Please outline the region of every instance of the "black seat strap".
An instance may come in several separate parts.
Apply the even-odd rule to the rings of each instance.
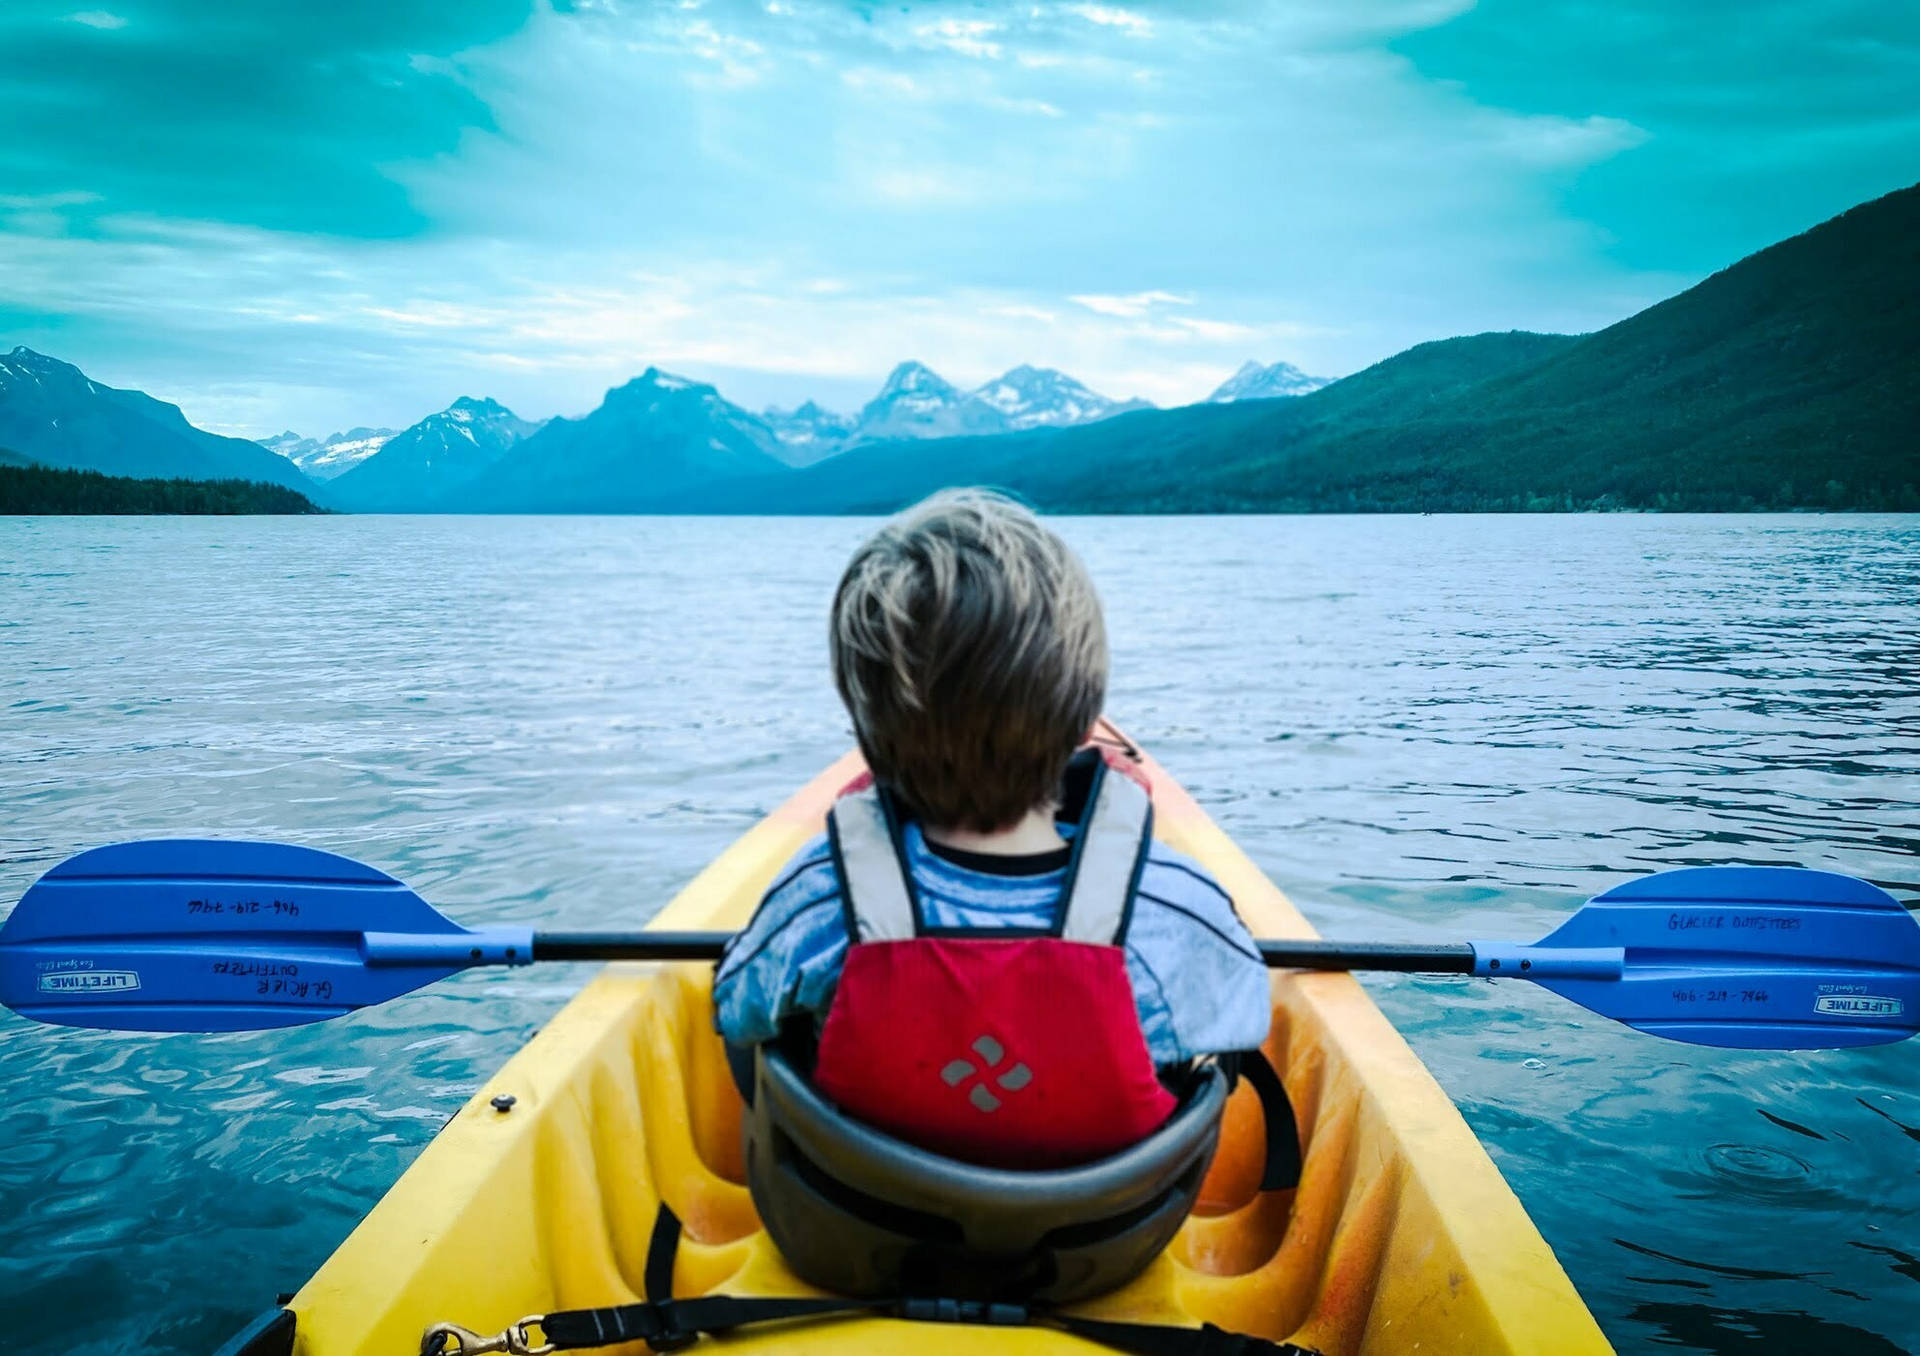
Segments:
[[[1302,1164],[1302,1153],[1294,1109],[1280,1077],[1262,1050],[1254,1049],[1238,1053],[1235,1062],[1238,1074],[1246,1079],[1260,1101],[1265,1125],[1266,1153],[1260,1189],[1266,1191],[1294,1188],[1298,1185]]]
[[[656,1352],[677,1351],[693,1345],[702,1335],[720,1333],[748,1324],[803,1318],[853,1314],[887,1308],[887,1302],[854,1300],[840,1297],[796,1298],[710,1296],[691,1299],[652,1301],[600,1309],[564,1311],[547,1315],[539,1322],[547,1343],[555,1350],[587,1349],[642,1340]]]
[[[1132,1356],[1318,1356],[1313,1352],[1291,1343],[1274,1341],[1247,1334],[1231,1332],[1209,1324],[1194,1328],[1100,1320],[1067,1314],[1049,1314],[1038,1321]]]
[[[644,1276],[645,1302],[604,1308],[555,1312],[536,1321],[552,1350],[579,1350],[643,1340],[656,1352],[683,1350],[703,1337],[753,1324],[814,1317],[884,1314],[911,1321],[998,1326],[1041,1326],[1055,1328],[1134,1356],[1315,1356],[1305,1348],[1208,1326],[1190,1328],[1094,1319],[1037,1306],[926,1298],[768,1297],[706,1296],[674,1300],[670,1283],[681,1230],[679,1219],[663,1202],[656,1217]]]
[[[663,1199],[659,1204],[650,1240],[643,1278],[644,1294],[648,1302],[657,1303],[672,1300],[673,1274],[682,1227],[681,1220]]]
[[[757,1323],[863,1314],[883,1314],[911,1321],[957,1323],[981,1326],[1048,1326],[1134,1356],[1316,1356],[1306,1348],[1206,1325],[1196,1328],[1102,1320],[1029,1306],[948,1300],[926,1300],[709,1296],[549,1314],[540,1323],[546,1342],[554,1351],[586,1349],[643,1340],[656,1352],[679,1351],[696,1344],[702,1336],[719,1334]]]
[[[702,1334],[721,1332],[745,1324],[796,1318],[858,1313],[887,1306],[888,1302],[855,1300],[841,1297],[789,1298],[711,1296],[677,1300],[672,1295],[673,1272],[682,1230],[681,1220],[663,1200],[656,1214],[643,1275],[644,1302],[596,1309],[564,1311],[546,1315],[540,1324],[547,1342],[556,1350],[584,1349],[643,1340],[656,1352],[678,1350],[693,1344]]]

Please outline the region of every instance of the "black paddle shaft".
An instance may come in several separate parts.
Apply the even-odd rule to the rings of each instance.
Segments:
[[[1266,940],[1256,943],[1269,967],[1335,971],[1358,970],[1445,974],[1471,974],[1475,963],[1474,947],[1465,943],[1409,944],[1304,940]],[[600,961],[623,960],[662,961],[717,960],[733,934],[722,932],[647,931],[635,933],[599,932],[535,932],[532,958],[536,961]]]
[[[734,933],[713,931],[571,932],[535,931],[533,941],[533,961],[602,961],[625,960],[657,961],[718,960]]]
[[[1284,940],[1261,940],[1256,943],[1268,967],[1337,971],[1351,970],[1438,974],[1473,974],[1477,954],[1470,943],[1407,944],[1384,942]]]

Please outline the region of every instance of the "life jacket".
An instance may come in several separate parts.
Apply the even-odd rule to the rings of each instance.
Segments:
[[[884,789],[868,784],[843,795],[829,815],[829,840],[842,889],[850,949],[820,1036],[813,1078],[819,1090],[851,1116],[917,1146],[969,1163],[1022,1170],[1061,1167],[1105,1157],[1144,1139],[1167,1120],[1178,1101],[1157,1077],[1126,969],[1124,948],[1138,883],[1151,843],[1151,796],[1131,769],[1089,749],[1075,757],[1068,806],[1079,822],[1059,903],[1048,929],[953,929],[928,926],[905,854],[901,807]]]

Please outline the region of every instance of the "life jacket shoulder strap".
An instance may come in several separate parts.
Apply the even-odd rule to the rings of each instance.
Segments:
[[[841,886],[850,943],[911,939],[918,934],[919,906],[899,840],[899,825],[892,808],[878,788],[871,785],[840,797],[828,815],[829,842]]]
[[[1152,804],[1150,791],[1131,775],[1096,757],[1091,768],[1092,781],[1074,843],[1055,932],[1065,940],[1107,945],[1123,945],[1131,919],[1134,897],[1152,843]],[[842,890],[849,936],[855,943],[910,939],[920,934],[922,919],[916,889],[908,871],[897,809],[884,792],[870,782],[857,785],[838,800],[828,815],[829,840]]]
[[[1089,803],[1073,846],[1058,934],[1065,940],[1118,946],[1124,944],[1131,920],[1134,897],[1152,842],[1152,807],[1150,793],[1141,783],[1101,762],[1096,765]]]

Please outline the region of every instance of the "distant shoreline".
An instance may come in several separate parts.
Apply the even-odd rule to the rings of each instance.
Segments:
[[[856,509],[838,512],[812,510],[785,512],[738,509],[647,511],[409,512],[351,512],[314,507],[294,508],[239,506],[215,500],[202,507],[19,507],[6,492],[6,468],[0,467],[0,516],[79,517],[158,516],[321,516],[345,519],[594,519],[598,518],[752,520],[778,519],[871,520],[886,518],[897,509]],[[1611,508],[1375,510],[1309,509],[1134,510],[1042,508],[1044,516],[1056,518],[1377,518],[1536,517],[1758,518],[1763,517],[1911,518],[1920,523],[1920,510],[1875,508],[1767,507],[1728,509],[1615,507]],[[134,484],[227,488],[278,492],[278,488],[250,482],[130,481]]]
[[[871,500],[828,509],[815,504],[786,508],[750,497],[707,505],[697,502],[503,512],[354,510],[323,506],[297,491],[278,485],[241,479],[135,478],[43,466],[0,450],[0,516],[212,516],[495,517],[880,518],[904,508],[912,499]],[[1659,496],[1661,503],[1631,503],[1608,494],[1579,502],[1566,495],[1519,494],[1479,498],[1458,494],[1341,503],[1298,499],[1264,503],[1222,494],[1213,502],[1155,502],[1147,496],[1084,500],[1073,496],[1019,495],[1048,515],[1103,517],[1297,517],[1665,515],[1751,516],[1774,514],[1912,515],[1920,512],[1913,504],[1765,502],[1747,494],[1700,492]]]
[[[329,512],[293,489],[245,480],[140,479],[27,464],[0,464],[0,516],[100,516],[315,515]]]

